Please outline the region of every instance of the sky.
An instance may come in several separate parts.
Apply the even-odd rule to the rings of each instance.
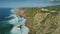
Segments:
[[[60,5],[60,1],[54,2],[53,2],[50,0],[0,0],[0,8],[7,8],[5,7],[12,8],[18,8],[31,7],[40,7],[51,6],[56,5]]]

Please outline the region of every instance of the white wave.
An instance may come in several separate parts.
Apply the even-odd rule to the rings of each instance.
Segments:
[[[11,34],[28,34],[29,32],[29,30],[27,26],[25,26],[26,19],[18,15],[15,14],[17,13],[14,13],[9,16],[10,17],[15,17],[13,19],[9,20],[9,23],[14,25],[14,26],[11,31]],[[18,24],[19,26],[20,24],[21,28],[17,28]],[[12,10],[13,12],[15,11],[13,10]],[[21,25],[22,25],[23,26],[21,26]]]
[[[27,26],[22,26],[21,29],[21,34],[28,34],[29,32],[29,30]]]
[[[11,29],[11,34],[28,34],[29,32],[29,31],[28,27],[24,26],[20,27],[22,28],[17,28],[17,26],[14,26],[12,30]]]
[[[18,26],[14,26],[12,30],[11,29],[11,34],[21,34],[21,30],[16,27]]]

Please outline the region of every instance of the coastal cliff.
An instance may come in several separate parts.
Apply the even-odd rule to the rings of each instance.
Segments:
[[[49,6],[51,7],[47,7],[37,8],[32,8],[20,9],[18,7],[18,9],[20,13],[17,13],[22,16],[23,16],[27,19],[26,26],[28,26],[30,30],[30,33],[28,34],[60,34],[60,6]],[[44,9],[48,9],[46,11],[44,10],[43,12],[42,8]],[[55,12],[54,13],[54,11],[55,11]]]

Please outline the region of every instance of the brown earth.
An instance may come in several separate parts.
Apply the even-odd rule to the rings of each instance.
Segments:
[[[27,19],[26,26],[28,26],[29,30],[30,28],[30,33],[28,34],[60,34],[60,14],[58,10],[56,13],[46,12],[39,10],[42,8],[28,8],[30,9],[20,10],[20,9],[18,10],[22,12],[18,13],[23,16]],[[55,8],[54,7],[54,9],[55,9]]]

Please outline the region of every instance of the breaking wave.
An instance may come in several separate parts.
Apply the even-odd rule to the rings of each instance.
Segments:
[[[12,13],[10,14],[11,15],[5,18],[8,18],[9,19],[9,18],[12,18],[9,20],[0,21],[1,23],[0,23],[1,25],[0,25],[1,27],[0,27],[0,32],[1,34],[28,34],[29,30],[27,26],[25,26],[26,19],[23,17],[22,16],[16,15],[16,11],[14,9],[11,9],[11,11]],[[18,25],[19,25],[19,28],[18,28]],[[22,25],[22,26],[21,25]],[[21,28],[20,28],[21,27]]]

